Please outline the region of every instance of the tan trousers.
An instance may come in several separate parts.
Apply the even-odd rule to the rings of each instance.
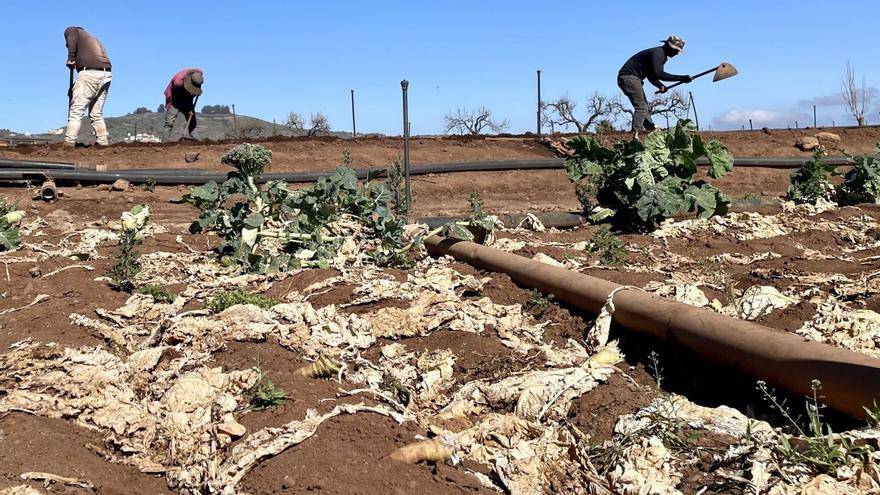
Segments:
[[[111,71],[85,70],[79,73],[74,83],[66,133],[65,142],[69,144],[75,144],[81,125],[82,119],[87,109],[99,145],[108,145],[108,132],[103,117],[103,108],[110,87],[112,76]]]

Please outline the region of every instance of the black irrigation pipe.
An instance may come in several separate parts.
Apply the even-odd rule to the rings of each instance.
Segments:
[[[57,182],[102,183],[111,183],[121,178],[134,184],[153,183],[160,185],[200,185],[211,181],[222,182],[228,176],[224,173],[202,169],[169,168],[165,169],[123,169],[112,171],[83,170],[79,165],[66,163],[40,162],[5,160],[0,162],[0,181],[27,181],[40,182],[50,178]],[[412,166],[411,175],[421,175],[445,173],[562,169],[564,159],[551,159],[473,161],[429,164]],[[797,168],[805,160],[801,158],[762,158],[746,157],[737,159],[735,167],[784,168]],[[258,182],[281,180],[291,183],[307,183],[331,175],[330,171],[311,172],[266,173],[259,177]],[[371,173],[378,177],[384,175],[386,168],[356,169],[357,177],[364,180]],[[826,163],[837,165],[848,164],[846,157],[831,157],[826,159]],[[697,164],[706,164],[704,159]]]
[[[530,214],[537,218],[547,228],[570,229],[587,223],[586,219],[578,212],[557,212],[505,213],[497,213],[498,219],[508,228],[516,227]],[[771,198],[763,199],[746,200],[736,199],[731,202],[730,210],[736,212],[752,212],[763,209],[779,208],[781,204],[779,200]],[[417,218],[418,223],[425,224],[431,229],[435,229],[454,221],[466,221],[468,216],[434,216]],[[682,214],[680,218],[693,218],[693,214]]]
[[[65,169],[72,170],[76,168],[76,164],[71,162],[40,161],[26,160],[18,160],[0,159],[0,169]]]

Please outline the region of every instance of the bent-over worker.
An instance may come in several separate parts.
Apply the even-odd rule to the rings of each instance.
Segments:
[[[197,125],[195,102],[198,96],[202,94],[203,70],[196,68],[186,68],[174,75],[165,90],[166,108],[166,116],[165,127],[172,131],[177,114],[183,114],[187,119],[188,125],[180,139],[194,140],[192,133]],[[178,113],[173,113],[176,109]]]
[[[667,87],[660,81],[687,82],[692,82],[692,77],[688,75],[676,75],[665,72],[664,65],[668,59],[674,57],[683,50],[685,43],[679,36],[669,36],[660,46],[643,50],[630,57],[619,71],[617,81],[620,88],[629,99],[634,109],[632,124],[632,131],[653,130],[655,126],[652,120],[648,103],[645,95],[643,82],[645,78],[662,93],[666,93]]]
[[[75,146],[85,112],[88,108],[90,120],[93,127],[98,145],[109,145],[108,132],[103,116],[103,109],[112,79],[110,60],[102,43],[81,27],[71,26],[64,30],[64,35],[68,52],[66,64],[71,71],[76,70],[78,75],[70,90],[68,120],[64,144],[68,146]]]

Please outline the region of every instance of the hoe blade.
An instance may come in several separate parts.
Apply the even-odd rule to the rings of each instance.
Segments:
[[[732,77],[738,74],[737,69],[732,65],[723,61],[717,68],[713,78],[713,82],[715,82]]]

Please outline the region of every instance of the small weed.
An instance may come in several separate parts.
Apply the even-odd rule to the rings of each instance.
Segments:
[[[172,303],[175,297],[173,292],[166,288],[154,285],[145,285],[139,289],[139,293],[151,296],[156,302],[163,303]]]
[[[156,182],[154,178],[150,177],[142,184],[142,189],[147,192],[154,192],[156,186]]]
[[[755,201],[760,199],[761,195],[757,193],[752,192],[748,193],[747,193],[740,198],[741,199],[745,201]]]
[[[659,354],[655,351],[651,351],[649,354],[649,358],[651,362],[649,364],[649,371],[654,378],[657,390],[660,391],[662,382],[662,374],[663,370],[659,362]]]
[[[811,385],[812,395],[806,402],[806,409],[808,424],[806,431],[793,416],[785,400],[777,397],[774,390],[763,381],[758,382],[757,387],[764,397],[788,422],[797,433],[796,437],[783,434],[777,449],[784,458],[793,463],[807,466],[818,472],[834,472],[839,468],[847,465],[851,456],[861,457],[870,453],[869,446],[855,446],[849,439],[841,437],[835,438],[831,425],[826,424],[821,411],[826,407],[821,402],[821,383],[817,380],[813,380]]]
[[[133,249],[142,242],[137,231],[128,229],[123,230],[120,242],[120,251],[114,263],[111,267],[109,273],[111,280],[111,287],[115,290],[119,291],[130,292],[135,288],[134,279],[141,269],[141,265],[138,259],[139,253]]]
[[[545,295],[541,292],[535,289],[529,290],[530,296],[529,300],[525,304],[526,309],[537,309],[542,310],[548,307],[552,303],[554,302],[555,297],[553,294]]]
[[[880,426],[880,403],[879,405],[876,399],[873,402],[871,407],[863,407],[866,413],[866,420],[869,426],[876,427]]]
[[[675,399],[671,396],[665,396],[657,405],[655,409],[650,415],[651,419],[656,426],[656,432],[665,446],[670,449],[683,450],[691,449],[695,441],[699,438],[699,434],[689,429],[688,422],[684,419],[679,417],[676,411]]]
[[[255,410],[264,410],[280,406],[286,402],[287,396],[286,392],[282,389],[274,385],[271,380],[267,378],[263,371],[258,367],[258,372],[260,377],[257,383],[251,390],[250,407]]]
[[[411,394],[408,388],[399,381],[389,374],[385,374],[381,384],[381,388],[391,393],[395,400],[405,407],[408,406],[411,400]]]
[[[599,263],[603,265],[610,266],[622,264],[627,259],[628,253],[623,243],[620,238],[612,233],[609,226],[603,225],[596,229],[591,240],[589,251],[600,253]]]
[[[251,294],[239,289],[231,291],[222,291],[212,296],[205,306],[213,312],[219,313],[227,309],[232,306],[240,304],[252,304],[264,309],[268,308],[279,303],[273,298],[257,294]]]

